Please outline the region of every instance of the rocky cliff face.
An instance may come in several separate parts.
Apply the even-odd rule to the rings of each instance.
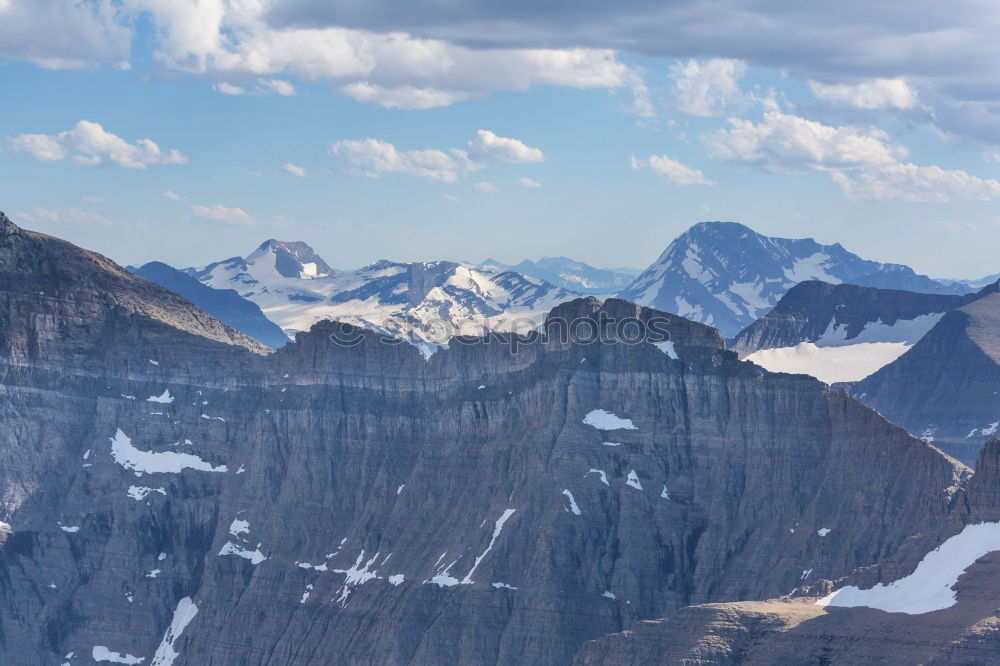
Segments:
[[[983,443],[1000,432],[1000,292],[1000,282],[980,291],[975,300],[949,313],[908,352],[876,373],[851,387],[852,394],[890,419],[968,463],[974,461]]]
[[[849,397],[807,377],[770,374],[726,351],[716,330],[668,315],[669,344],[626,344],[617,333],[600,342],[500,337],[458,340],[426,359],[413,347],[339,324],[321,323],[271,355],[172,294],[60,241],[22,231],[5,221],[0,242],[0,301],[5,319],[0,398],[0,661],[29,665],[108,657],[163,666],[193,660],[208,664],[415,663],[566,663],[583,642],[691,604],[774,597],[814,579],[842,577],[859,566],[892,558],[912,534],[937,529],[961,499],[968,470]],[[665,316],[623,301],[587,299],[563,304],[549,318],[602,328],[608,319],[649,321]]]
[[[798,589],[796,594],[772,600],[698,605],[681,609],[662,619],[638,623],[630,630],[587,643],[573,662],[581,666],[697,663],[711,665],[810,663],[983,664],[1000,662],[1000,619],[995,602],[1000,592],[1000,447],[999,439],[990,441],[980,454],[975,474],[947,517],[938,527],[911,537],[891,559],[861,569],[834,584],[827,581]],[[819,605],[817,596],[849,584],[868,590],[884,585],[883,592],[867,599],[876,607]],[[942,559],[922,572],[923,561],[937,552],[944,552]],[[892,613],[878,607],[880,601],[891,601]],[[926,598],[936,598],[937,604],[926,604]],[[958,548],[948,548],[967,536]]]

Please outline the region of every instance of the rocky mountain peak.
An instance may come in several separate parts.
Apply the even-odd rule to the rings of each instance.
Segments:
[[[335,271],[318,255],[310,245],[301,241],[281,241],[274,239],[269,239],[260,245],[252,254],[247,257],[248,262],[253,263],[270,253],[274,256],[274,268],[282,277],[308,279],[326,277],[334,275]]]

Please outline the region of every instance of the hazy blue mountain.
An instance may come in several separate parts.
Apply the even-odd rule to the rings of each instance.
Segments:
[[[184,272],[161,262],[154,261],[137,268],[129,267],[130,271],[175,292],[225,324],[273,348],[279,348],[290,340],[278,326],[268,319],[256,304],[242,297],[233,289],[216,289],[202,283]]]
[[[621,268],[600,269],[566,257],[545,257],[537,261],[525,260],[517,264],[509,265],[490,259],[478,265],[480,269],[496,272],[511,271],[544,280],[552,284],[578,293],[599,294],[612,294],[629,285],[643,271],[639,269]]]

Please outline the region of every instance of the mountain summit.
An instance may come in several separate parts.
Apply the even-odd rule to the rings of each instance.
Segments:
[[[733,336],[776,305],[781,296],[797,283],[809,280],[820,280],[833,284],[846,283],[923,292],[953,294],[968,291],[960,285],[945,284],[917,274],[908,267],[897,264],[885,264],[860,258],[839,244],[823,245],[810,238],[790,239],[764,236],[741,224],[732,222],[703,222],[695,225],[672,242],[655,262],[628,287],[617,295],[621,298],[669,312],[717,327],[726,336]]]
[[[272,262],[276,272],[283,277],[292,278],[310,279],[333,276],[335,272],[307,243],[300,241],[280,241],[273,239],[269,239],[259,246],[252,254],[247,257],[247,262],[256,264],[268,257]]]

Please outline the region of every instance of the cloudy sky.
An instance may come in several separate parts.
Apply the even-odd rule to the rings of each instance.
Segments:
[[[0,75],[5,93],[0,110],[0,207],[23,226],[64,237],[129,264],[161,259],[182,267],[245,253],[268,237],[308,241],[335,267],[352,268],[381,258],[515,261],[561,254],[602,266],[647,266],[675,235],[699,220],[738,220],[768,234],[838,242],[869,259],[904,262],[936,277],[976,277],[1000,271],[1000,26],[1000,8],[989,0],[809,3],[786,1],[640,2],[483,0],[52,0],[0,0]]]

